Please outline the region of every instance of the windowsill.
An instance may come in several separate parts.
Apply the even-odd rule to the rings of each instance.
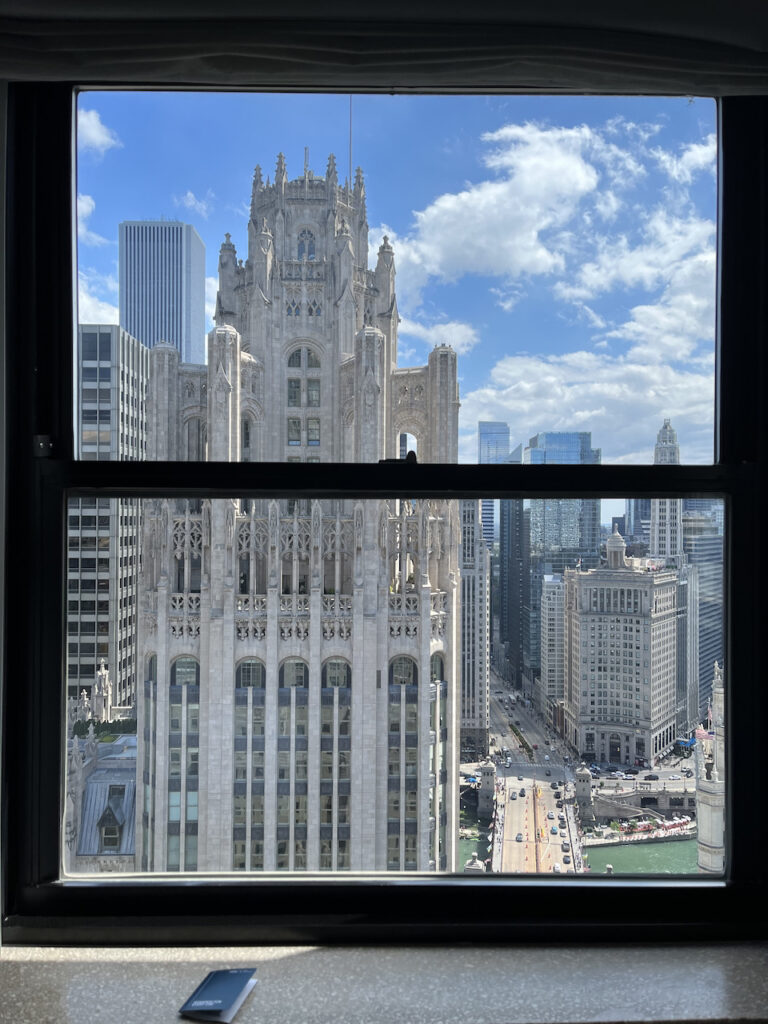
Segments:
[[[177,1020],[177,1009],[209,970],[219,967],[256,966],[259,985],[235,1018],[238,1023],[279,1021],[283,1024],[344,1024],[348,1022],[428,1024],[466,1024],[591,1022],[763,1020],[768,998],[768,943],[708,944],[695,945],[619,946],[360,947],[111,948],[7,947],[0,949],[0,986],[3,1018],[21,1024],[55,1020],[58,1024],[101,1024],[109,1018],[124,1024],[151,1024]]]

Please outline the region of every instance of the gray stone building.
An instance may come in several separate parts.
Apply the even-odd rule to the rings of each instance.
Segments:
[[[145,683],[138,710],[137,860],[144,871],[454,870],[457,831],[459,710],[459,520],[455,501],[249,501],[233,500],[145,502],[140,643]],[[426,366],[398,369],[394,252],[385,237],[370,271],[363,173],[340,187],[332,156],[323,179],[310,173],[289,181],[281,154],[272,184],[254,172],[246,259],[241,261],[228,235],[220,250],[215,326],[209,336],[207,365],[186,364],[172,345],[158,344],[150,351],[149,458],[231,461],[369,462],[398,457],[403,433],[414,438],[420,461],[457,461],[458,404],[456,354],[448,345],[433,349]]]

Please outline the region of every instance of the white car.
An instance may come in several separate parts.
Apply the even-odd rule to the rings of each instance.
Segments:
[[[679,780],[683,777],[679,774],[670,774],[669,777],[670,780]]]

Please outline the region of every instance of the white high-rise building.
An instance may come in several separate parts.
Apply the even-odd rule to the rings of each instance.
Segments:
[[[649,556],[667,559],[667,564],[680,564],[683,551],[682,511],[683,501],[679,498],[651,499],[651,516]],[[678,465],[680,460],[679,455],[679,446],[676,432],[672,427],[669,419],[665,419],[658,433],[654,453],[654,465]]]
[[[651,764],[672,748],[677,735],[678,573],[673,569],[656,568],[647,560],[625,558],[625,540],[615,531],[606,543],[607,567],[585,571],[566,569],[564,652],[565,666],[564,711],[566,739],[583,760],[629,764]]]
[[[145,683],[139,711],[137,857],[145,871],[453,870],[458,830],[459,651],[459,521],[456,501],[248,501],[235,498],[209,501],[147,501],[144,510],[141,642]],[[246,260],[241,261],[228,235],[220,251],[216,326],[209,336],[207,366],[186,364],[175,347],[160,343],[150,351],[149,452],[153,459],[203,459],[221,461],[371,462],[398,456],[401,434],[411,434],[422,461],[456,462],[458,440],[457,354],[447,345],[433,349],[426,366],[398,369],[394,252],[385,238],[369,271],[365,190],[360,170],[350,188],[340,187],[332,156],[323,179],[308,170],[289,181],[281,154],[271,185],[254,173]]]
[[[652,498],[650,504],[650,532],[649,557],[668,567],[677,569],[679,592],[677,603],[678,612],[677,701],[677,730],[680,738],[688,738],[697,721],[699,701],[699,575],[697,567],[689,565],[684,549],[683,514],[683,498]],[[680,461],[679,448],[676,431],[672,427],[669,419],[665,419],[658,433],[654,453],[654,465],[678,465]]]
[[[174,221],[126,221],[119,224],[119,303],[120,325],[150,349],[160,342],[175,345],[185,363],[203,363],[205,359],[205,247],[193,225]]]

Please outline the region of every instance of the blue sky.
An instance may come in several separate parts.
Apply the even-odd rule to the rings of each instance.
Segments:
[[[715,103],[710,99],[570,97],[414,97],[354,96],[352,103],[352,167],[361,166],[365,175],[372,259],[385,232],[395,248],[400,326],[400,365],[421,364],[434,344],[448,342],[460,353],[460,460],[477,461],[476,427],[480,419],[508,421],[513,446],[541,430],[589,430],[605,462],[651,462],[656,433],[666,416],[678,431],[683,462],[711,462],[713,433],[716,162]],[[206,245],[208,309],[214,308],[217,256],[226,231],[244,258],[253,166],[272,176],[278,152],[285,152],[289,179],[303,174],[305,146],[313,173],[324,176],[328,154],[334,152],[342,181],[349,165],[349,100],[348,96],[89,92],[78,97],[78,208],[80,320],[117,322],[117,237],[119,221],[165,218],[193,223]]]

